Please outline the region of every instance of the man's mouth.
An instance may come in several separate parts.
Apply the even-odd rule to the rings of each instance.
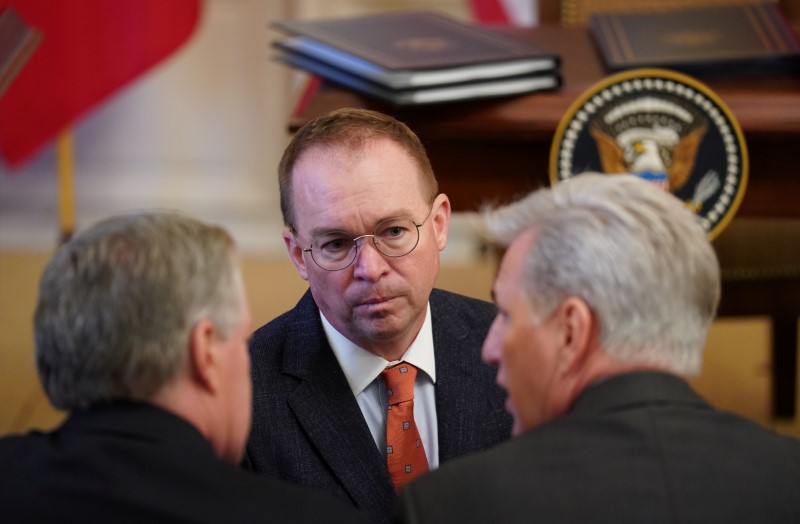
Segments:
[[[395,297],[375,297],[359,302],[355,307],[368,308],[372,308],[379,307],[390,302]]]

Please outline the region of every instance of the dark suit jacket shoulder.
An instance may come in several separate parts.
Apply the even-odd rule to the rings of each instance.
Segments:
[[[383,460],[335,356],[327,341],[313,297],[308,291],[294,308],[256,331],[250,341],[254,387],[254,421],[248,448],[247,465],[257,472],[296,483],[345,500],[367,512],[377,521],[388,521],[396,497]],[[510,433],[510,419],[504,410],[505,393],[495,384],[495,371],[480,360],[480,348],[496,311],[491,304],[435,289],[430,297],[437,374],[436,395],[440,456],[440,462],[487,448],[507,438]]]
[[[800,521],[800,441],[777,434],[733,414],[714,410],[680,378],[660,373],[636,373],[613,378],[592,387],[580,397],[569,414],[500,445],[491,450],[453,462],[403,488],[395,520],[399,523],[502,522],[506,523],[539,521],[553,523],[594,522],[636,523],[787,523]]]
[[[216,458],[210,445],[194,427],[176,416],[152,406],[129,403],[118,403],[75,413],[58,429],[49,433],[38,432],[0,439],[0,513],[4,522],[185,522],[208,523],[239,522],[247,523],[270,522],[358,522],[365,518],[339,502],[299,488],[259,477]]]

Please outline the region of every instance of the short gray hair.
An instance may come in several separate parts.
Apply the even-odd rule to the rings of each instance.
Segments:
[[[147,400],[168,383],[187,359],[190,331],[197,321],[208,317],[215,323],[223,339],[230,336],[245,311],[241,275],[232,238],[222,229],[173,212],[149,212],[114,217],[103,221],[74,237],[57,251],[46,267],[41,278],[35,318],[36,361],[41,382],[52,404],[59,409],[77,409],[116,399]]]
[[[715,253],[696,216],[676,198],[653,184],[630,175],[583,174],[556,184],[553,188],[539,190],[506,207],[482,210],[487,237],[499,245],[507,246],[521,233],[534,230],[536,237],[526,260],[524,290],[527,299],[538,315],[545,317],[569,296],[579,297],[587,303],[599,319],[601,344],[610,355],[623,361],[658,365],[676,373],[688,375],[699,373],[708,329],[715,316],[720,294],[720,271]]]

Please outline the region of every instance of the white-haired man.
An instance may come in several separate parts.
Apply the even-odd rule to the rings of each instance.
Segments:
[[[689,387],[684,377],[699,372],[707,331],[715,315],[721,288],[717,257],[696,218],[680,201],[655,185],[629,175],[609,176],[585,173],[501,209],[486,212],[489,235],[507,249],[492,291],[499,311],[483,347],[483,360],[500,365],[496,381],[510,393],[506,408],[513,415],[515,438],[489,451],[448,465],[410,484],[402,491],[396,521],[404,523],[492,522],[613,523],[667,523],[798,522],[800,512],[800,442],[773,433],[738,416],[713,409]]]

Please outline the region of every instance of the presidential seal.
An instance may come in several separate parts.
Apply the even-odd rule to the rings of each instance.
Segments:
[[[550,176],[552,184],[586,172],[601,172],[611,175],[629,173],[639,176],[669,191],[697,213],[710,238],[717,236],[733,217],[744,195],[748,173],[748,160],[745,142],[740,127],[729,109],[709,87],[681,73],[658,69],[636,69],[610,76],[590,88],[575,101],[561,121],[556,131],[550,154]]]

